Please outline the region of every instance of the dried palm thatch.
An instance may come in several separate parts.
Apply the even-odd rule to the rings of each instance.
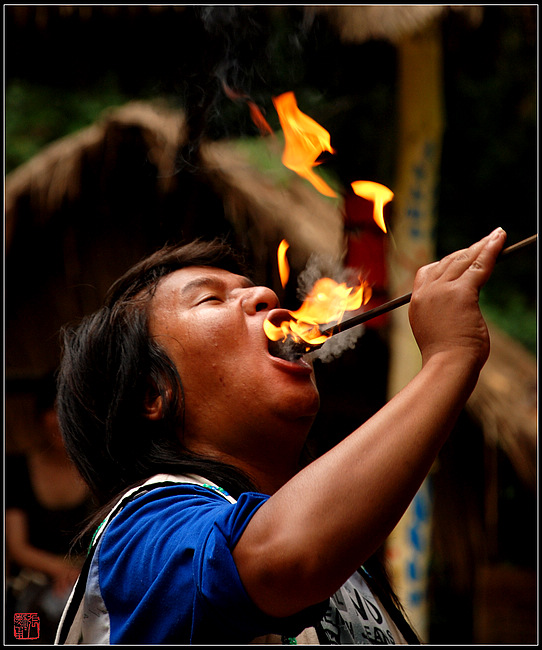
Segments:
[[[161,195],[170,191],[173,185],[175,156],[178,146],[183,140],[183,115],[162,110],[157,106],[135,102],[116,110],[112,109],[105,112],[102,119],[77,133],[65,137],[55,142],[7,176],[5,201],[6,219],[6,246],[9,251],[21,203],[32,212],[34,223],[43,223],[51,219],[64,205],[77,201],[80,196],[86,165],[101,164],[103,176],[118,164],[117,150],[120,140],[125,139],[130,129],[138,129],[149,161],[156,168],[157,190]]]
[[[97,186],[92,190],[99,191],[105,187],[100,180],[119,168],[119,150],[136,131],[145,157],[138,162],[148,164],[153,170],[156,195],[163,197],[174,192],[184,171],[177,155],[186,138],[183,114],[156,104],[134,102],[120,108],[108,110],[98,122],[76,134],[63,138],[8,175],[6,182],[6,245],[9,250],[20,215],[21,204],[31,212],[33,224],[43,224],[52,219],[65,205],[79,201],[88,167],[100,166]],[[238,148],[230,143],[214,143],[203,144],[200,153],[201,168],[197,170],[196,181],[205,178],[225,202],[228,221],[241,237],[248,231],[256,233],[252,244],[264,242],[265,249],[278,237],[286,236],[296,247],[299,260],[303,260],[315,250],[331,256],[342,256],[342,218],[335,204],[325,200],[306,183],[292,173],[286,186],[283,182],[279,189],[252,165]],[[270,150],[268,156],[276,155]]]
[[[482,429],[486,444],[493,448],[501,448],[508,457],[526,486],[535,491],[537,483],[537,432],[538,428],[537,409],[537,368],[536,359],[517,342],[494,326],[490,325],[491,345],[491,354],[481,374],[480,379],[467,404],[467,410],[473,419]]]
[[[461,12],[474,24],[480,21],[484,6],[466,5],[309,5],[303,9],[308,16],[316,14],[325,15],[344,40],[358,43],[373,39],[386,39],[395,43],[406,34],[411,34],[425,27],[431,22],[451,12]],[[10,6],[10,11],[19,26],[32,25],[41,30],[46,30],[51,20],[63,19],[67,20],[75,18],[82,22],[103,16],[111,18],[121,16],[147,18],[167,12],[173,16],[180,14],[187,8],[182,5],[136,5],[72,6],[68,5],[56,6],[21,6]],[[267,8],[263,5],[262,11],[274,11],[274,7]],[[253,10],[254,6],[247,6],[247,11]]]
[[[373,39],[384,39],[396,44],[407,35],[412,35],[422,30],[435,21],[444,17],[450,11],[458,11],[463,13],[472,24],[477,24],[481,19],[483,8],[479,6],[414,5],[335,5],[310,7],[306,10],[326,15],[329,21],[335,28],[345,42],[361,43]]]
[[[291,245],[293,270],[301,270],[313,251],[340,259],[343,252],[342,217],[336,204],[330,203],[294,174],[277,189],[269,177],[258,171],[232,143],[208,143],[201,147],[198,169],[183,166],[178,154],[186,140],[183,115],[166,107],[141,103],[134,103],[107,111],[97,123],[50,146],[6,177],[6,249],[9,316],[7,326],[7,374],[40,373],[54,365],[56,356],[56,334],[61,325],[95,309],[112,281],[131,264],[168,241],[178,241],[198,237],[225,236],[253,258],[256,280],[277,287],[275,251],[280,239],[287,237]]]
[[[514,340],[490,324],[491,352],[477,385],[453,433],[440,454],[432,474],[434,491],[432,538],[432,549],[436,569],[434,579],[445,591],[447,604],[451,598],[466,604],[476,595],[472,604],[476,629],[487,624],[494,607],[500,605],[497,592],[488,593],[488,583],[494,571],[500,574],[498,562],[506,561],[506,567],[515,573],[514,581],[525,577],[522,605],[518,605],[506,591],[507,632],[511,640],[520,638],[533,628],[534,614],[531,609],[536,597],[534,569],[514,567],[514,552],[509,550],[516,544],[522,555],[519,564],[527,568],[533,557],[536,541],[531,535],[535,528],[537,488],[537,367],[535,358]],[[487,643],[494,641],[491,629],[477,629],[476,642]],[[513,513],[505,503],[512,492],[514,496]]]

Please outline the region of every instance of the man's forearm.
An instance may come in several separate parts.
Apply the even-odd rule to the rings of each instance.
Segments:
[[[241,563],[248,560],[243,553],[243,543],[252,546],[251,561],[264,557],[267,569],[264,589],[260,588],[254,598],[263,610],[278,616],[286,615],[328,597],[381,545],[403,514],[428,472],[440,448],[446,439],[476,382],[477,372],[460,360],[432,359],[413,380],[381,410],[338,445],[299,473],[278,491],[253,517],[234,556]],[[276,593],[286,594],[277,600]],[[240,572],[243,580],[244,570],[242,565]]]

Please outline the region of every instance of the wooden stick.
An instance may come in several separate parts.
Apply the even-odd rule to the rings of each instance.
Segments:
[[[538,235],[536,234],[525,239],[502,250],[497,259],[497,262],[501,260],[501,259],[519,251],[528,246],[534,243],[536,243]]]
[[[321,331],[322,335],[331,336],[356,326],[399,307],[409,303],[412,296],[412,292],[404,295],[387,302],[381,305],[324,330]],[[497,262],[504,258],[521,250],[537,241],[537,234],[534,235],[504,249],[501,252],[497,258]]]
[[[295,343],[293,339],[289,338],[285,341],[281,342],[271,342],[270,347],[275,355],[284,358],[295,358],[316,350],[320,348],[333,336],[339,333],[352,328],[376,317],[389,312],[410,302],[412,296],[412,292],[389,301],[381,305],[328,328],[321,330],[321,334],[328,337],[323,343],[317,344],[313,344],[306,342]],[[502,250],[497,258],[497,262],[537,242],[537,234],[536,234],[521,241]]]

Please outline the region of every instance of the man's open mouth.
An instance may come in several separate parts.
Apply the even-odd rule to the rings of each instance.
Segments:
[[[308,352],[307,347],[311,348],[305,343],[297,343],[292,338],[288,338],[284,341],[269,341],[268,348],[270,355],[288,361],[297,361]]]

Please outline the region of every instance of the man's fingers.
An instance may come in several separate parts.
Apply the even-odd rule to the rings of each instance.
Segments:
[[[478,285],[480,289],[488,280],[494,268],[498,255],[502,249],[506,238],[506,232],[500,228],[498,228],[490,234],[476,257],[465,271],[469,273],[473,272],[479,275]]]
[[[443,258],[435,266],[435,277],[442,277],[447,280],[453,281],[459,278],[469,269],[477,271],[488,272],[488,278],[497,256],[501,249],[506,237],[506,233],[501,228],[497,228],[491,233],[468,248],[457,251]]]

